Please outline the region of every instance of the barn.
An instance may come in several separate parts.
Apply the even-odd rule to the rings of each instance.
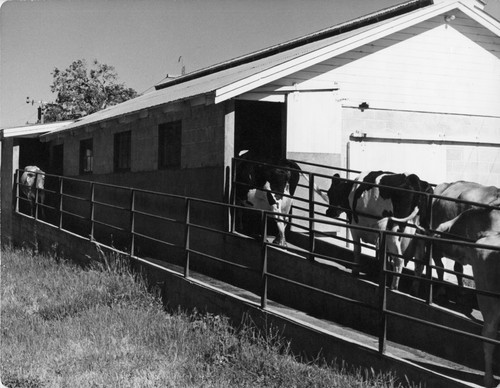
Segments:
[[[294,40],[200,70],[158,85],[153,92],[86,117],[41,137],[51,148],[64,147],[62,163],[64,175],[92,175],[96,179],[157,189],[164,191],[222,199],[226,168],[233,156],[243,149],[258,148],[265,153],[355,169],[376,168],[416,172],[433,182],[463,179],[475,180],[485,184],[500,185],[500,23],[482,11],[483,2],[474,0],[413,0]],[[92,170],[85,169],[81,166],[85,152],[93,158]]]
[[[47,131],[47,127],[32,129],[31,135],[41,140],[18,141],[22,135],[15,129],[3,129],[2,150],[2,241],[30,239],[49,245],[82,261],[94,256],[98,244],[128,254],[149,268],[150,276],[178,301],[195,304],[195,299],[185,289],[199,287],[188,272],[197,272],[262,295],[262,311],[267,297],[319,317],[368,333],[380,335],[378,353],[370,347],[369,358],[352,356],[353,362],[384,363],[386,330],[388,339],[475,368],[483,369],[481,349],[477,342],[458,340],[454,333],[445,335],[441,329],[446,326],[479,336],[478,324],[396,292],[386,294],[384,275],[378,284],[354,277],[333,265],[313,260],[319,257],[346,264],[350,258],[336,255],[340,247],[315,238],[316,228],[308,229],[310,247],[297,256],[284,249],[269,249],[265,237],[258,241],[227,232],[228,208],[220,204],[229,200],[233,157],[248,149],[297,160],[312,171],[324,165],[356,170],[379,169],[416,172],[424,179],[435,183],[464,179],[500,187],[500,23],[483,11],[484,2],[476,0],[412,0],[303,37],[187,74],[156,86],[155,91]],[[51,194],[48,222],[16,213],[10,215],[13,192],[8,190],[16,166],[22,167],[29,155],[41,155],[47,173],[46,194]],[[200,288],[199,301],[238,315],[241,307],[228,308],[228,293],[215,294],[213,286]],[[410,310],[422,319],[415,325],[397,316]],[[172,264],[182,269],[186,282],[180,283],[178,274],[165,276]],[[434,323],[434,331],[416,329],[424,319]],[[328,343],[321,337],[318,350],[323,353]],[[311,351],[309,337],[296,335],[308,343],[303,346]],[[344,358],[350,353],[330,344]],[[103,232],[114,222],[111,238]],[[358,340],[345,349],[361,349]],[[322,221],[316,218],[305,221],[312,225]],[[285,318],[284,327],[289,328],[293,320]],[[440,378],[448,372],[438,366]],[[455,379],[447,386],[459,386]]]
[[[352,169],[385,169],[398,172],[409,171],[417,173],[425,180],[436,183],[464,179],[500,187],[500,23],[483,11],[484,2],[476,0],[411,0],[306,36],[208,67],[157,85],[155,91],[87,116],[40,136],[50,158],[49,166],[56,166],[65,176],[221,201],[228,200],[231,160],[243,150],[256,149],[263,154]]]
[[[2,244],[10,242],[10,238],[12,226],[12,214],[13,194],[12,190],[4,188],[13,188],[14,180],[14,174],[17,169],[30,165],[37,165],[44,170],[49,170],[56,174],[63,174],[58,165],[50,165],[50,148],[47,143],[40,143],[39,136],[46,133],[56,130],[69,124],[71,121],[43,124],[34,124],[17,127],[0,129],[0,135],[1,147],[0,152],[1,160],[0,164],[1,172],[1,220],[0,227]]]

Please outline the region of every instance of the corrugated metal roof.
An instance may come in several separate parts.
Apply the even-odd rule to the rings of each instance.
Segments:
[[[157,90],[82,118],[64,127],[43,136],[42,139],[49,140],[55,137],[60,132],[102,122],[108,120],[136,113],[146,109],[188,99],[197,96],[206,96],[214,101],[218,90],[264,72],[301,57],[335,45],[383,25],[395,22],[399,19],[420,11],[432,4],[432,0],[413,0],[371,14],[304,37],[204,69],[186,75],[170,81],[159,86]]]
[[[383,9],[361,17],[324,29],[320,31],[251,53],[202,69],[195,71],[184,76],[169,80],[155,87],[160,89],[174,85],[192,79],[251,62],[302,46],[315,41],[321,40],[349,32],[354,30],[358,30],[363,27],[374,24],[423,7],[433,4],[433,0],[411,0],[400,4]]]

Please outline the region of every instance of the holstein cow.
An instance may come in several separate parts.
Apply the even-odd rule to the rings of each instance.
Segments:
[[[33,217],[37,198],[37,190],[38,192],[38,203],[43,204],[45,194],[44,189],[45,175],[43,171],[36,166],[26,166],[20,180],[20,189],[22,194],[28,199],[30,206],[30,213]],[[42,208],[42,214],[43,212],[43,206]]]
[[[415,174],[397,174],[390,172],[376,171],[362,173],[353,181],[342,180],[338,174],[333,175],[331,187],[328,191],[329,205],[326,215],[332,217],[337,217],[345,211],[350,224],[357,226],[380,228],[379,221],[386,217],[408,218],[416,208],[420,209],[419,214],[415,216],[414,222],[425,227],[428,223],[426,208],[426,195],[416,193],[432,193],[432,188],[427,182],[423,181]],[[359,267],[361,254],[360,240],[370,243],[374,243],[374,233],[362,231],[352,228],[351,233],[354,243],[354,261]],[[405,249],[408,244],[407,238],[401,245],[401,249]],[[353,274],[359,273],[359,268],[354,266]],[[383,187],[373,186],[373,184],[385,186]],[[405,232],[414,233],[414,231],[405,230]]]
[[[462,213],[454,219],[443,223],[436,228],[437,232],[445,232],[444,238],[456,240],[466,240],[482,244],[500,247],[500,210],[492,210],[473,208]],[[453,259],[464,265],[469,263],[472,267],[476,289],[500,295],[500,251],[469,246],[435,242],[435,244],[445,256]],[[483,336],[492,339],[496,338],[500,320],[500,296],[490,296],[478,294],[477,298],[479,307],[483,316]],[[484,342],[485,372],[485,387],[493,387],[494,382],[493,371],[493,363],[494,345]]]
[[[493,186],[484,186],[474,182],[458,181],[451,183],[442,183],[435,188],[434,194],[445,197],[494,206],[500,206],[500,189]],[[434,229],[444,222],[451,220],[466,210],[474,207],[472,204],[462,203],[447,200],[443,198],[434,198],[432,205],[432,212],[431,229]],[[438,267],[444,268],[442,260],[443,255],[438,245],[433,248],[433,259]],[[463,266],[460,262],[456,261],[454,267],[455,272],[463,273]],[[437,270],[439,280],[443,281],[443,270]],[[461,276],[457,275],[458,284],[463,287],[463,280]]]
[[[386,217],[369,226],[374,227],[378,230],[396,232],[407,234],[414,234],[419,226],[414,224],[418,222],[418,215],[419,209],[417,205],[413,212],[406,218]],[[404,255],[407,251],[410,242],[409,238],[391,234],[387,234],[386,241],[386,251],[389,257],[394,272],[401,274],[404,266],[405,257]],[[379,235],[375,233],[370,233],[368,232],[363,236],[363,240],[377,245],[379,243],[378,239]],[[395,275],[392,279],[391,285],[391,289],[397,290],[399,286],[399,276]],[[371,241],[368,241],[368,236],[372,236]]]
[[[300,176],[300,167],[294,162],[284,159],[279,160],[267,159],[248,153],[244,155],[245,160],[239,160],[236,165],[236,182],[235,196],[237,205],[284,214],[274,216],[278,230],[277,236],[272,243],[286,246],[285,232],[286,222],[286,215],[290,212],[292,204],[292,196],[294,195]],[[243,223],[241,212],[236,213],[240,213],[237,217],[237,223]]]

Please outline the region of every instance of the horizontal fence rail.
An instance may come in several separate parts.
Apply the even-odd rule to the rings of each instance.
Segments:
[[[285,221],[289,225],[307,231],[310,235],[347,240],[342,237],[327,234],[315,227],[355,229],[376,234],[380,240],[378,248],[364,243],[365,248],[373,249],[379,261],[380,269],[378,288],[378,305],[373,305],[281,276],[268,270],[269,251],[284,248],[269,241],[268,222],[283,214],[208,200],[59,176],[45,174],[47,189],[43,190],[45,202],[38,201],[42,196],[37,195],[34,212],[26,215],[51,224],[60,229],[76,233],[98,244],[104,244],[101,239],[119,232],[121,248],[108,243],[115,251],[134,258],[140,257],[137,251],[139,238],[151,243],[177,248],[184,254],[183,275],[189,278],[191,256],[196,255],[210,261],[247,271],[261,277],[260,302],[262,309],[267,307],[268,282],[273,279],[304,288],[377,312],[380,316],[379,339],[379,351],[384,354],[387,334],[387,320],[395,317],[445,330],[498,345],[499,341],[440,325],[394,311],[387,307],[387,280],[396,273],[388,268],[387,238],[395,236],[421,239],[429,243],[436,241],[491,250],[500,251],[500,246],[481,245],[466,241],[460,241],[424,235],[415,235],[346,224],[344,220],[314,218],[314,206],[320,203],[314,201],[312,187],[309,191],[311,197],[305,200],[309,205],[309,217],[290,213]],[[254,267],[234,262],[195,247],[194,234],[199,231],[248,240],[246,235],[235,233],[231,223],[227,223],[225,228],[195,221],[196,212],[201,213],[220,209],[227,214],[239,211],[249,211],[257,215],[260,221],[261,265]],[[146,218],[155,222],[179,225],[180,237],[173,241],[168,241],[160,235],[155,235],[141,231],[141,223],[147,224]],[[318,258],[335,262],[347,268],[354,268],[353,262],[329,256],[315,252],[314,237],[308,249],[292,247],[286,247],[289,251],[310,259]],[[18,206],[28,201],[20,192],[22,170],[18,170],[15,182],[16,211],[23,213]],[[116,213],[116,219],[99,219],[99,207]],[[469,290],[474,293],[500,299],[500,295],[483,290]],[[329,177],[325,175],[302,171],[309,176],[309,183],[314,182],[316,177]],[[418,280],[431,284],[441,284],[429,276]],[[51,213],[40,218],[38,208]],[[151,207],[151,202],[162,201],[162,206]],[[451,199],[426,193],[427,198],[438,198]],[[423,262],[429,273],[435,267]],[[401,272],[400,277],[418,278]],[[483,206],[487,208],[499,209],[497,207]],[[374,184],[373,187],[388,187]],[[166,210],[158,212],[164,206]]]

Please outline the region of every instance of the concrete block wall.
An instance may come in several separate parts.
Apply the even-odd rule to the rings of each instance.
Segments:
[[[402,158],[414,158],[413,165],[424,171],[423,177],[440,175],[441,181],[469,180],[488,185],[500,186],[500,118],[493,117],[417,112],[398,111],[367,109],[363,111],[351,108],[344,108],[342,115],[342,144],[350,143],[350,135],[354,133],[366,134],[368,140],[358,142],[367,150],[376,148],[380,156],[382,152],[384,159],[389,158],[391,169],[398,170],[402,164]],[[377,168],[377,153],[367,152],[362,155],[355,152],[351,155],[354,169],[357,158],[371,157],[370,164]],[[405,148],[404,152],[391,152],[397,144]],[[393,139],[387,143],[368,138],[378,138]],[[428,157],[430,150],[434,154],[432,158]],[[346,160],[347,155],[343,156],[342,161]],[[441,174],[436,174],[436,170],[440,170]]]
[[[224,124],[225,116],[224,105],[200,105],[192,107],[189,103],[176,104],[175,110],[167,110],[163,107],[152,109],[145,118],[136,117],[132,118],[120,118],[77,131],[74,135],[68,133],[63,140],[64,146],[64,175],[69,176],[79,175],[79,149],[81,140],[93,138],[94,158],[94,174],[108,174],[113,173],[113,158],[114,136],[117,132],[131,131],[131,172],[154,171],[158,169],[158,125],[167,122],[182,120],[182,139],[181,168],[197,168],[213,166],[224,166]]]
[[[453,146],[447,146],[446,153],[447,170],[449,173],[449,180],[452,181],[464,179],[468,177],[472,177],[479,182],[500,187],[500,147],[471,146],[467,147]]]

